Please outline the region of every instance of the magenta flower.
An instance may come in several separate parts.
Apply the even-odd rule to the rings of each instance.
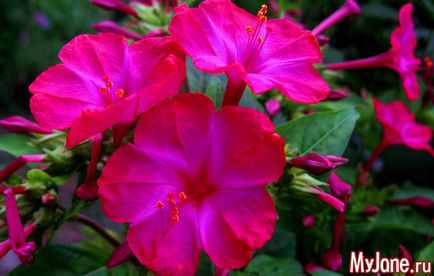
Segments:
[[[127,4],[123,2],[120,0],[91,0],[91,3],[101,8],[110,10],[114,10],[137,17],[138,17],[138,13],[131,7]]]
[[[380,143],[373,152],[366,163],[362,174],[359,179],[359,186],[364,184],[375,161],[383,152],[389,146],[398,144],[407,146],[415,150],[425,150],[434,156],[434,151],[430,144],[432,137],[432,130],[428,127],[415,122],[415,117],[406,106],[403,102],[395,101],[388,104],[385,104],[374,98],[374,108],[377,120],[383,127],[383,135]]]
[[[342,90],[338,89],[331,89],[331,91],[327,98],[325,99],[328,100],[335,101],[343,99],[349,97],[349,94],[346,92]]]
[[[417,42],[414,30],[414,26],[412,16],[413,5],[410,2],[400,8],[399,17],[400,26],[394,30],[391,36],[391,49],[384,53],[371,57],[357,60],[331,64],[327,67],[332,70],[365,68],[384,67],[392,69],[399,73],[407,98],[411,101],[416,100],[419,96],[419,85],[417,81],[416,71],[420,68],[421,61],[414,56],[414,52]]]
[[[124,242],[114,250],[107,264],[107,268],[112,268],[117,266],[127,261],[133,256],[133,253],[130,248],[128,244],[128,242]]]
[[[162,100],[177,93],[185,76],[185,69],[184,58],[173,41],[169,38],[147,38],[129,45],[124,37],[116,34],[103,33],[96,35],[80,35],[67,44],[59,53],[59,58],[64,63],[53,66],[41,74],[30,86],[30,91],[34,94],[31,99],[31,110],[36,120],[42,127],[50,129],[64,129],[71,128],[68,134],[66,144],[68,148],[106,130],[111,127],[115,127],[114,134],[125,132],[125,126],[134,121],[137,115],[143,112]]]
[[[315,153],[309,153],[307,155],[291,159],[290,164],[294,167],[303,169],[311,173],[316,175],[320,175],[325,173],[347,163],[348,159],[342,157],[334,156],[328,155],[330,156],[325,156]]]
[[[35,123],[23,117],[19,116],[12,116],[0,120],[0,126],[1,126],[7,130],[7,131],[17,133],[31,133],[46,134],[51,133],[51,131],[47,129],[45,129],[41,127]]]
[[[92,25],[92,28],[99,32],[106,33],[114,33],[122,35],[129,39],[138,40],[142,39],[143,37],[142,35],[129,29],[128,28],[119,26],[118,24],[112,21],[108,20],[104,20],[99,22]]]
[[[332,207],[336,209],[340,213],[344,212],[345,208],[345,203],[343,202],[337,198],[319,189],[312,186],[309,186],[309,191],[318,199],[322,201]]]
[[[26,242],[26,236],[24,232],[19,213],[16,200],[15,195],[12,189],[6,189],[4,192],[5,199],[6,219],[8,227],[8,231],[10,243],[12,249],[16,253],[20,260],[23,264],[28,265],[32,263],[34,259],[33,255],[36,250],[36,244],[33,242]]]
[[[0,261],[11,249],[11,243],[10,239],[8,239],[0,243]],[[25,227],[24,226],[24,231],[23,229],[25,240],[29,236],[37,229],[35,223],[31,222],[33,223],[31,223]]]
[[[327,252],[323,254],[321,258],[321,262],[325,268],[335,271],[340,269],[342,265],[342,256],[339,249],[343,241],[344,231],[345,213],[340,213],[336,219],[335,224],[333,228],[332,235],[332,241],[331,248]]]
[[[251,258],[253,251],[259,249],[272,235],[276,221],[276,211],[272,199],[264,187],[281,176],[285,163],[284,140],[274,132],[274,126],[265,115],[254,110],[238,107],[222,107],[218,113],[209,98],[199,94],[180,94],[143,114],[136,127],[134,143],[126,145],[116,151],[108,161],[98,182],[100,198],[104,213],[114,221],[120,223],[130,223],[127,236],[128,245],[141,263],[156,273],[162,275],[193,275],[197,267],[201,250],[205,251],[217,267],[224,270],[243,267]]]
[[[324,20],[317,26],[312,30],[312,34],[316,36],[320,35],[321,33],[330,27],[336,24],[342,20],[349,16],[354,15],[360,14],[361,10],[359,5],[358,4],[355,0],[346,0],[344,4],[337,10],[329,16]]]
[[[276,88],[291,100],[302,103],[316,103],[326,98],[330,90],[328,86],[311,64],[322,61],[320,49],[316,40],[310,32],[304,30],[289,20],[281,19],[266,20],[267,6],[263,5],[256,17],[236,6],[229,0],[206,0],[200,4],[198,8],[188,8],[185,4],[175,8],[175,14],[169,27],[170,32],[174,38],[193,60],[197,68],[209,73],[226,73],[228,81],[222,105],[237,105],[247,84],[256,94]]]

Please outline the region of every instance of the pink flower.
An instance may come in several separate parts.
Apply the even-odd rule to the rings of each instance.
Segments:
[[[274,116],[279,112],[280,108],[280,102],[276,99],[269,99],[265,104],[266,111],[267,111],[270,116]]]
[[[316,219],[317,218],[313,215],[310,215],[306,216],[303,220],[303,225],[307,228],[312,228],[314,226]]]
[[[417,42],[414,30],[412,15],[413,5],[410,3],[406,3],[401,9],[399,13],[399,18],[400,26],[394,30],[391,36],[391,49],[386,52],[373,57],[350,61],[332,64],[327,67],[332,70],[381,67],[387,67],[399,73],[407,98],[411,101],[416,100],[419,96],[419,85],[417,81],[417,77],[416,72],[419,68],[421,61],[414,56],[414,52]]]
[[[35,123],[23,117],[19,116],[11,116],[0,120],[0,126],[1,126],[7,130],[7,131],[17,133],[31,133],[46,134],[51,133],[51,131],[47,129],[45,129],[41,127]]]
[[[142,35],[127,28],[119,26],[119,25],[112,21],[108,20],[104,20],[99,22],[92,25],[93,26],[91,27],[99,32],[107,33],[105,32],[119,34],[124,36],[127,38],[135,40],[139,40],[144,37]]]
[[[349,16],[354,15],[360,14],[361,10],[360,7],[355,0],[346,0],[344,4],[337,10],[329,16],[324,20],[317,26],[312,30],[312,34],[316,36],[320,34],[327,29],[332,26]]]
[[[131,7],[127,4],[123,2],[120,0],[91,0],[91,3],[101,8],[110,10],[114,10],[127,14],[137,17],[138,17],[138,13]]]
[[[162,100],[177,93],[185,76],[185,67],[184,58],[171,38],[147,38],[129,45],[124,37],[116,34],[103,33],[96,35],[80,35],[64,46],[60,52],[59,57],[63,63],[51,67],[40,75],[30,86],[30,91],[34,94],[31,99],[31,110],[36,120],[42,127],[50,129],[64,129],[71,128],[68,134],[66,144],[69,148],[111,127],[128,125],[140,114]]]
[[[383,152],[388,147],[392,145],[402,144],[415,150],[426,150],[434,157],[434,151],[430,144],[432,137],[432,130],[428,127],[415,122],[415,115],[413,115],[403,102],[395,101],[388,104],[385,104],[376,99],[373,100],[376,117],[378,121],[383,127],[383,135],[380,143],[373,152],[364,167],[363,173],[359,178],[359,186],[364,184],[375,161]]]
[[[330,93],[327,98],[327,100],[331,100],[334,101],[343,99],[349,97],[349,94],[346,92],[342,90],[338,89],[332,89]]]
[[[8,231],[10,243],[12,249],[16,253],[20,260],[23,264],[28,265],[32,263],[34,259],[33,255],[36,250],[36,244],[33,242],[26,242],[25,240],[26,238],[21,221],[14,193],[12,189],[6,189],[4,192],[5,199],[6,219],[8,227]]]
[[[325,156],[315,153],[311,153],[304,156],[298,157],[291,159],[290,164],[294,167],[303,169],[311,173],[316,175],[320,175],[325,173],[347,163],[348,159],[342,157],[334,156]]]
[[[0,243],[0,261],[11,249],[11,243],[9,239],[6,240]],[[31,223],[25,227],[24,228],[24,234],[26,240],[28,236],[29,236],[36,230],[36,226],[33,222]]]
[[[322,255],[321,259],[321,263],[325,266],[324,267],[333,271],[338,271],[342,265],[342,256],[340,252],[338,252],[340,251],[330,250],[328,251]]]
[[[199,94],[180,94],[157,106],[143,115],[137,124],[133,144],[126,145],[116,151],[108,161],[98,182],[100,198],[104,213],[114,221],[120,223],[130,223],[127,238],[130,248],[141,263],[156,273],[162,275],[193,275],[197,267],[201,250],[205,251],[216,266],[223,270],[243,267],[251,258],[253,251],[262,247],[270,238],[274,230],[276,219],[276,212],[273,201],[264,186],[280,178],[285,164],[284,140],[274,132],[274,126],[265,115],[254,110],[238,107],[222,107],[218,113],[209,98]]]
[[[209,73],[226,73],[228,81],[222,105],[237,105],[247,84],[257,94],[276,88],[291,100],[302,103],[316,103],[326,98],[330,90],[328,86],[311,64],[318,63],[322,58],[317,41],[310,32],[304,30],[289,20],[281,19],[266,20],[267,6],[263,5],[256,17],[236,6],[229,0],[206,0],[200,4],[198,8],[188,8],[185,4],[177,7],[169,29],[173,37],[193,60],[197,68]]]
[[[331,248],[327,252],[323,254],[321,258],[321,262],[326,268],[331,270],[336,271],[340,269],[342,265],[342,256],[339,249],[343,241],[344,231],[345,213],[340,213],[336,219],[335,224],[333,228],[332,235],[332,241]]]

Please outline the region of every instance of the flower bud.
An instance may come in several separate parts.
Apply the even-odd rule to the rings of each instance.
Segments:
[[[398,199],[391,200],[390,202],[397,205],[405,205],[420,209],[426,209],[434,207],[434,201],[431,199],[426,197],[420,196],[415,196],[413,197]]]
[[[367,206],[362,212],[362,213],[364,216],[368,216],[368,217],[376,215],[379,211],[380,210],[379,207],[378,207],[374,205],[369,205],[371,206]]]
[[[347,183],[340,178],[334,171],[330,176],[327,182],[330,186],[333,195],[336,196],[342,200],[347,201],[352,193],[352,186]]]
[[[280,102],[276,99],[271,99],[266,102],[265,105],[266,110],[270,116],[274,116],[279,112],[280,108]]]
[[[400,258],[404,258],[408,260],[410,264],[411,263],[413,262],[413,260],[412,255],[410,253],[403,245],[399,245],[399,254],[398,254]]]
[[[123,13],[138,17],[138,15],[136,11],[127,4],[119,0],[91,0],[91,3],[101,8],[111,10],[116,10]]]
[[[342,157],[334,156],[325,156],[315,153],[311,153],[304,156],[293,158],[290,162],[291,166],[303,169],[311,173],[316,175],[320,175],[334,169],[339,166],[344,164],[348,162],[348,159]]]
[[[7,131],[15,133],[30,133],[47,134],[51,133],[51,131],[47,129],[45,129],[41,127],[37,124],[23,117],[19,116],[11,116],[0,120],[0,126],[1,126],[7,130]]]
[[[342,264],[342,256],[339,251],[334,250],[330,250],[323,254],[321,258],[321,262],[325,268],[326,268],[333,271],[337,271],[341,268]]]
[[[313,215],[310,215],[306,216],[303,220],[303,225],[307,228],[312,228],[314,226],[316,219],[317,218]]]
[[[117,266],[125,262],[131,257],[133,256],[133,253],[130,248],[128,244],[128,242],[124,242],[113,251],[108,263],[107,264],[107,268],[112,268]]]
[[[316,271],[323,270],[323,268],[322,267],[317,265],[314,262],[311,262],[307,263],[304,267],[304,272],[309,274]]]
[[[120,34],[128,38],[135,40],[139,40],[143,38],[143,36],[142,35],[124,27],[119,26],[119,25],[112,21],[108,20],[104,20],[99,22],[92,25],[93,26],[91,27],[99,32],[103,32],[115,33]]]
[[[331,89],[330,93],[327,97],[326,100],[329,100],[334,101],[343,99],[349,97],[349,94],[346,92],[342,90],[338,89]]]

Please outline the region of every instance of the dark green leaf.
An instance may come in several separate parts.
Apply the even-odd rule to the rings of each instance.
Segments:
[[[305,155],[309,153],[314,152],[321,154],[341,155],[345,149],[359,115],[357,111],[353,109],[346,109],[341,111],[323,112],[305,116],[291,121],[278,127],[277,130],[289,145],[290,149],[297,151],[298,155]]]
[[[293,259],[287,258],[274,258],[270,256],[266,255],[257,255],[247,266],[245,271],[253,274],[254,275],[266,276],[279,275],[303,275],[302,268],[299,262]]]
[[[416,260],[418,261],[431,262],[431,265],[433,265],[434,261],[434,241],[432,241],[429,245],[424,248],[417,256]],[[417,276],[422,275],[426,275],[428,274],[419,273],[415,275]]]

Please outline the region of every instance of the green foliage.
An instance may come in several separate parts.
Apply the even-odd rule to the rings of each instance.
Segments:
[[[4,151],[17,157],[21,155],[32,154],[34,154],[41,153],[33,147],[30,142],[31,136],[24,134],[6,134],[0,136],[0,151]]]
[[[328,155],[342,155],[345,149],[359,115],[353,108],[340,111],[323,112],[305,116],[288,122],[280,126],[275,130],[282,136],[289,145],[290,150],[295,151],[301,156],[313,152]]]

